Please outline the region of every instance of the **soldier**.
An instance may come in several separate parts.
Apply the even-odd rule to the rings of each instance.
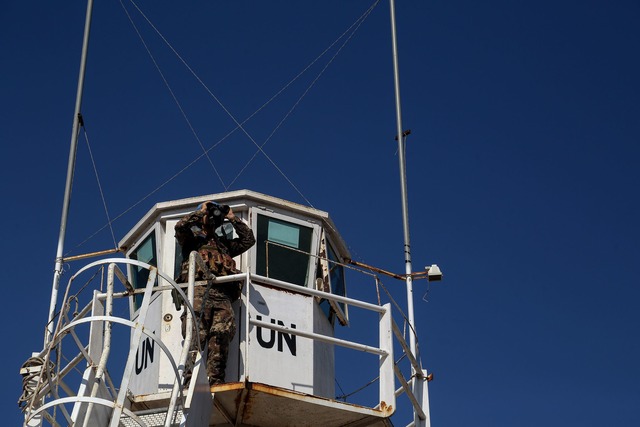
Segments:
[[[182,249],[183,258],[180,276],[175,280],[179,283],[188,281],[189,253],[197,250],[211,272],[216,276],[222,276],[240,273],[233,258],[249,249],[256,242],[252,230],[238,218],[234,214],[229,206],[217,204],[211,200],[199,206],[196,211],[183,217],[175,226],[175,236]],[[199,327],[199,337],[201,348],[208,348],[207,371],[210,385],[224,383],[229,344],[235,334],[236,328],[234,311],[231,304],[240,297],[242,282],[217,283],[211,282],[206,286],[195,286],[194,309]],[[225,218],[231,223],[238,237],[233,239],[219,236],[214,232],[223,222]],[[184,337],[186,330],[186,310],[182,317],[182,332]],[[196,280],[204,280],[203,271],[196,271]],[[185,373],[186,384],[190,383],[191,369]],[[196,350],[193,342],[190,350]],[[192,363],[195,359],[195,353],[192,353]]]

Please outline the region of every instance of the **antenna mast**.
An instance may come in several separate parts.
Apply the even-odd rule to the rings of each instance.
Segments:
[[[408,319],[410,330],[410,350],[413,356],[417,358],[416,332],[415,327],[413,296],[412,267],[410,249],[410,241],[408,207],[405,150],[405,137],[409,134],[403,130],[402,123],[397,42],[395,10],[395,0],[390,0],[390,8],[394,77],[396,114],[399,167],[401,190],[402,212],[404,239],[404,249],[406,282]],[[427,383],[423,372],[416,372],[412,365],[412,392],[421,403],[427,419],[421,419],[414,408],[414,426],[430,426],[430,419],[428,405]]]
[[[84,34],[76,99],[71,138],[66,181],[62,211],[60,229],[55,264],[50,304],[50,308],[45,337],[45,346],[49,341],[53,333],[53,320],[55,313],[59,284],[62,272],[64,249],[64,242],[66,234],[67,223],[75,165],[77,147],[80,123],[80,114],[88,49],[93,4],[93,0],[88,0],[86,13]]]

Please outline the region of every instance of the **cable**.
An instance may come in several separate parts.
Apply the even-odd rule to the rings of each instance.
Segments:
[[[399,312],[404,320],[406,325],[407,323],[410,329],[414,336],[416,341],[416,350],[418,347],[418,337],[417,333],[415,329],[404,312],[398,304],[393,298],[388,290],[380,280],[379,284],[386,293],[389,299]],[[419,358],[419,355],[413,355],[415,356]]]
[[[28,404],[32,399],[37,390],[38,384],[42,382],[48,371],[44,369],[45,363],[44,358],[35,356],[30,358],[22,365],[21,370],[25,369],[26,373],[22,374],[23,378],[22,382],[23,386],[23,390],[21,395],[18,400],[18,406],[23,412],[26,411]]]
[[[376,0],[363,14],[328,47],[302,71],[278,93],[278,94],[295,81],[323,56],[356,25],[354,30],[325,65],[316,77],[297,100],[294,104],[272,131],[260,147],[264,147],[297,107],[310,90],[316,83],[350,40],[351,40],[362,24],[381,0]],[[230,187],[234,183],[256,157],[260,150],[257,150],[254,154],[231,182]],[[313,206],[309,203],[312,208]]]
[[[380,377],[378,376],[359,388],[350,393],[341,395],[340,396],[336,396],[336,400],[341,400],[345,402],[347,398],[363,390],[378,381]]]
[[[107,219],[114,245],[114,248],[117,248],[117,244],[114,232],[110,218],[106,202],[100,180],[95,161],[94,159],[89,141],[88,134],[84,121],[81,115],[80,116],[79,121],[81,125],[84,132],[85,139],[89,154],[93,167],[97,182],[102,201],[106,215]]]
[[[327,48],[289,82],[253,113],[240,123],[228,112],[217,98],[206,85],[139,8],[134,1],[130,0],[133,5],[160,37],[169,47],[196,79],[232,118],[236,124],[236,128],[229,132],[208,149],[204,149],[203,144],[192,126],[179,102],[176,98],[163,74],[148,47],[142,38],[124,4],[120,1],[121,5],[156,67],[189,127],[203,150],[201,154],[146,195],[111,220],[112,223],[128,213],[137,206],[156,193],[192,166],[204,156],[207,156],[223,187],[226,191],[246,169],[257,153],[262,152],[275,168],[289,183],[310,207],[315,207],[309,200],[264,151],[246,132],[242,126],[273,101],[322,57],[340,40],[356,26],[347,39],[313,82],[276,127],[263,145],[267,143],[277,130],[296,107],[304,96],[314,84],[327,67],[351,38],[381,0],[376,0],[362,15]],[[219,145],[238,129],[243,130],[258,149],[254,155],[238,174],[231,184],[226,185],[208,155],[207,153]],[[108,222],[86,238],[72,249],[77,249],[93,238],[110,224]],[[71,250],[64,255],[70,254]]]
[[[122,0],[119,1],[130,22],[141,41],[144,47],[161,77],[171,96],[174,100],[183,117],[202,150],[226,192],[228,187],[225,184],[217,169],[209,156],[208,152],[205,148],[187,115],[168,82],[164,74],[160,68],[152,53],[123,3]],[[168,45],[166,40],[158,31],[132,0],[130,0],[135,7]],[[176,55],[178,53],[169,45]]]
[[[380,377],[381,376],[377,376],[377,377],[373,379],[364,385],[353,391],[347,394],[344,393],[341,387],[340,388],[343,393],[342,395],[336,396],[336,400],[341,400],[346,403],[346,399],[356,394],[378,381],[379,381]],[[399,359],[394,362],[395,365],[398,365],[406,356],[406,354],[403,354]]]

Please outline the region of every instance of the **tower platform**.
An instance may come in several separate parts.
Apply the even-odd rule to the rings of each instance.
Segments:
[[[211,386],[212,408],[208,426],[254,426],[258,427],[317,426],[329,427],[392,426],[388,418],[391,408],[373,409],[306,394],[264,384],[246,381]],[[169,401],[169,392],[165,395],[157,394],[148,397],[138,396],[132,403],[132,410],[158,409],[166,407]]]

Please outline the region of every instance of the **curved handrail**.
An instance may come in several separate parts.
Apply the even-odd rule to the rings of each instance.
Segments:
[[[109,407],[113,409],[115,406],[115,402],[106,399],[78,396],[70,396],[72,397],[61,398],[50,402],[39,407],[31,413],[33,415],[30,419],[44,411],[55,406],[66,403],[83,402],[98,404],[100,405]],[[129,417],[135,420],[139,425],[144,427],[147,426],[136,414],[127,408],[122,408],[122,411]]]
[[[65,336],[72,335],[80,351],[80,360],[84,359],[93,364],[89,355],[73,331],[78,325],[105,322],[106,326],[103,339],[104,345],[100,360],[96,368],[95,382],[99,382],[104,374],[110,349],[110,331],[112,322],[126,326],[133,330],[138,330],[138,339],[144,335],[156,342],[169,361],[176,379],[174,383],[170,407],[167,413],[166,421],[169,426],[176,407],[177,399],[184,400],[183,386],[181,381],[193,334],[198,335],[198,325],[193,321],[196,317],[192,302],[194,297],[195,269],[196,263],[208,273],[206,266],[196,251],[190,254],[190,274],[187,293],[173,279],[150,264],[141,261],[124,258],[109,258],[93,262],[83,267],[70,277],[64,297],[62,307],[55,330],[42,352],[46,361],[51,360],[51,353],[62,341]],[[127,289],[123,296],[133,296],[132,288],[117,264],[133,265],[153,272],[146,284],[143,306],[148,306],[151,293],[158,275],[163,279],[176,291],[187,307],[187,325],[183,349],[177,362],[167,347],[154,332],[146,330],[140,319],[136,322],[112,315],[111,309],[114,295],[115,275]],[[68,303],[70,290],[75,280],[83,273],[93,268],[105,265],[109,265],[106,296],[106,315],[93,315],[70,319],[67,314],[69,309]],[[97,398],[98,387],[95,383],[91,389],[91,396],[59,397],[55,389],[58,384],[55,377],[47,376],[34,393],[25,419],[25,423],[52,407],[71,402],[85,402],[89,404],[86,413],[90,412],[94,404],[103,404],[110,400]],[[123,411],[129,416],[137,418],[131,411],[124,409],[120,401],[126,395],[121,393],[117,399],[107,405],[115,409],[114,415]],[[40,406],[34,404],[48,393],[52,393],[54,397],[52,401]],[[195,346],[198,351],[202,351],[199,340],[196,340]],[[63,405],[63,412],[68,421],[69,416]],[[128,360],[132,359],[130,351]],[[85,424],[89,420],[85,417]],[[104,294],[99,298],[105,298]],[[123,383],[129,382],[123,379]]]

